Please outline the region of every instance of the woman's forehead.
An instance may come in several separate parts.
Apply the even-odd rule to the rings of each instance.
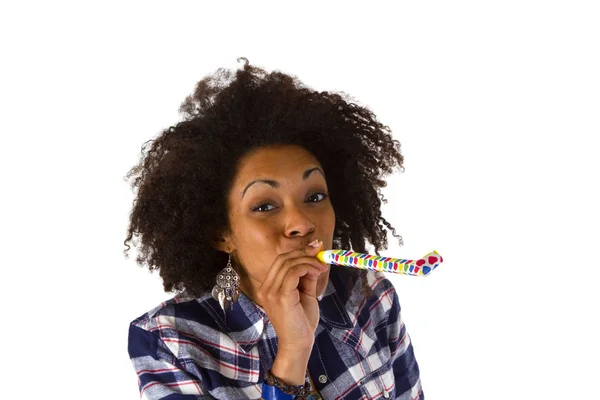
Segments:
[[[255,150],[243,157],[237,172],[235,181],[237,186],[241,185],[245,186],[250,182],[257,179],[266,179],[288,181],[306,180],[310,176],[314,174],[309,170],[317,168],[323,173],[321,165],[315,157],[308,151],[302,147],[298,146],[272,146]],[[321,175],[319,172],[314,175]]]
[[[240,166],[238,170],[238,177],[249,174],[271,173],[274,174],[286,174],[299,171],[300,175],[306,168],[313,167],[322,167],[317,159],[307,150],[300,146],[285,145],[287,146],[272,146],[260,148],[251,152],[243,157],[240,162]]]

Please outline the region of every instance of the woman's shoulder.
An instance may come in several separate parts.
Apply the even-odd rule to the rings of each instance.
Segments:
[[[158,305],[131,322],[129,337],[130,357],[144,360],[146,356],[155,354],[164,360],[173,360],[180,365],[185,365],[185,369],[195,376],[217,373],[231,379],[256,383],[258,379],[258,350],[252,348],[261,340],[264,326],[262,315],[250,304],[250,300],[241,295],[238,302],[224,314],[217,301],[209,293],[199,298],[191,298],[176,296]],[[247,367],[251,362],[256,368],[239,368],[241,364]],[[207,378],[214,381],[220,377]]]
[[[168,328],[177,329],[177,326],[183,321],[190,321],[198,324],[209,325],[214,319],[202,304],[211,296],[207,295],[196,298],[184,294],[180,294],[172,297],[151,308],[143,314],[132,320],[130,324],[148,331],[160,330]]]

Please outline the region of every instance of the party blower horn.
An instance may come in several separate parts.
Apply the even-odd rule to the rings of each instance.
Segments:
[[[372,270],[376,271],[415,276],[428,276],[443,260],[440,254],[435,250],[416,260],[412,260],[379,256],[375,255],[358,253],[345,250],[326,250],[318,253],[317,258],[321,261],[330,264],[355,268]]]

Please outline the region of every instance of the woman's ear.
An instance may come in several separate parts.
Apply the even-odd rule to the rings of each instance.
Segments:
[[[211,246],[217,250],[223,252],[230,254],[234,249],[231,242],[229,235],[218,234],[220,235],[214,235],[211,241]]]

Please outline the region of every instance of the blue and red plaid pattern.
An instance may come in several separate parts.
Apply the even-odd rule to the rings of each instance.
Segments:
[[[197,298],[174,297],[131,322],[129,329],[128,352],[139,380],[140,398],[149,400],[160,399],[178,400],[197,399],[260,399],[263,375],[273,364],[277,351],[277,336],[264,311],[241,292],[232,310],[227,309],[226,316],[210,294]],[[315,342],[308,366],[316,388],[325,399],[382,399],[419,400],[424,399],[418,364],[415,358],[411,339],[401,318],[401,307],[394,286],[381,272],[367,271],[367,283],[373,290],[373,296],[361,296],[362,280],[357,281],[352,289],[348,288],[347,267],[331,266],[328,286],[320,302],[320,320],[315,335]]]

